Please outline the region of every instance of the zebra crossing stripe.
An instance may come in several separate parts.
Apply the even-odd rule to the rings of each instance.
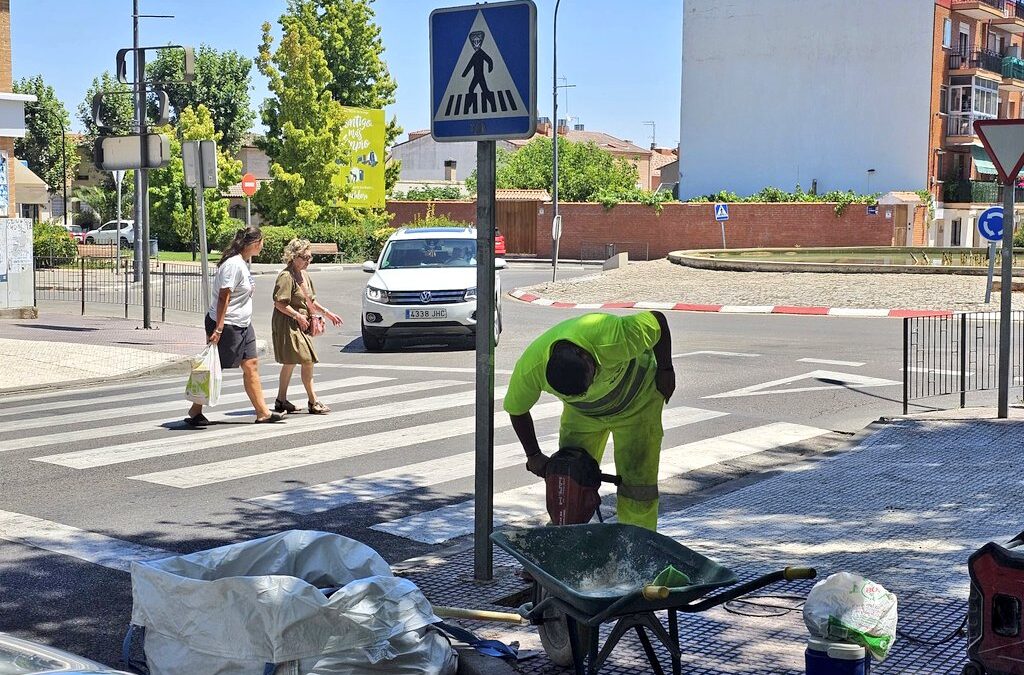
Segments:
[[[302,515],[321,513],[352,504],[378,500],[397,494],[464,478],[473,475],[463,469],[474,467],[475,450],[458,454],[321,484],[314,485],[254,498],[247,501],[272,509]],[[522,444],[515,442],[494,447],[494,471],[525,464]],[[549,452],[557,450],[557,433],[540,438],[542,451]]]
[[[248,500],[277,510],[300,514],[320,513],[355,503],[375,500],[403,492],[473,476],[475,452],[465,452],[460,454],[322,484],[313,485]],[[682,407],[667,409],[663,416],[663,424],[669,429],[726,415],[727,413]],[[494,447],[494,469],[499,470],[524,464],[525,460],[521,444],[517,442]],[[557,433],[542,438],[542,450],[550,452],[557,450]]]
[[[183,385],[185,378],[183,374],[172,378],[163,378],[151,380],[125,380],[117,384],[99,385],[91,387],[69,389],[65,388],[54,390],[43,390],[21,394],[14,396],[3,396],[4,405],[28,401],[37,401],[61,398],[77,399],[92,394],[110,392],[122,392],[126,389],[136,389],[148,387],[161,387],[177,383]],[[137,395],[141,395],[145,392],[139,391]]]
[[[67,556],[128,573],[132,562],[165,558],[172,554],[167,551],[117,539],[96,533],[27,515],[6,511],[0,511],[0,539]]]
[[[34,458],[35,461],[80,469],[86,469],[225,446],[301,434],[382,419],[392,418],[427,410],[442,409],[466,397],[472,400],[473,392],[410,401],[389,402],[388,407],[377,405],[344,410],[326,418],[320,416],[300,415],[290,418],[285,424],[255,425],[250,423],[218,425],[188,433],[188,438],[182,438],[180,434],[162,437],[158,439],[89,449]],[[350,392],[320,399],[330,404],[407,394],[463,383],[442,380],[410,383]]]
[[[663,480],[684,473],[829,433],[827,430],[787,423],[773,423],[677,446],[662,451],[658,480]],[[474,500],[468,500],[430,511],[375,525],[369,529],[429,544],[438,544],[471,533],[474,527]],[[495,494],[494,502],[495,525],[521,522],[542,517],[545,511],[545,489],[543,483],[532,484]],[[606,459],[604,466],[614,463],[610,459]]]
[[[434,423],[340,440],[333,440],[284,450],[217,462],[128,477],[131,479],[184,489],[197,487],[329,462],[471,434],[475,429],[476,419],[474,415],[442,423]],[[562,405],[559,401],[535,406],[532,412],[535,419],[542,419],[561,415]],[[511,426],[510,418],[503,416],[495,420],[495,429]],[[474,392],[468,392],[467,404],[473,401]]]
[[[381,371],[395,370],[405,372],[434,372],[450,374],[457,373],[476,374],[476,368],[425,366],[383,365],[353,364],[336,364],[318,363],[317,368],[328,368],[359,369]],[[511,375],[513,371],[509,370],[495,369],[493,373],[503,375]]]
[[[26,415],[22,408],[30,408],[33,415],[53,410],[67,411],[88,408],[95,410],[97,406],[106,406],[112,404],[168,396],[177,396],[180,403],[184,390],[185,376],[169,381],[166,386],[148,390],[127,392],[123,389],[113,391],[117,392],[106,396],[82,397],[76,399],[43,403],[30,402],[23,406],[12,406],[4,399],[5,411],[0,411],[0,425],[7,418],[22,418]],[[224,383],[223,391],[234,390],[241,390],[242,380],[232,378],[232,380]],[[277,384],[278,374],[261,377],[261,381],[265,386],[270,383]],[[19,419],[19,427],[24,428],[21,424],[22,419]]]
[[[17,427],[19,431],[28,429],[93,422],[97,419],[96,407],[92,407],[87,411],[45,416],[40,418],[19,420]],[[179,399],[144,405],[134,406],[129,409],[132,416],[143,416],[185,410],[188,405],[183,396]],[[350,388],[367,386],[394,379],[384,377],[358,376],[321,384],[317,387],[321,393]],[[216,406],[232,405],[249,401],[248,395],[243,391],[221,396]],[[179,393],[183,394],[184,386],[179,388]]]

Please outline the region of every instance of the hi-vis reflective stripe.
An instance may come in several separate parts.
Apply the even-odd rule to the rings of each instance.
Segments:
[[[591,417],[605,417],[615,415],[624,411],[637,396],[650,370],[650,364],[653,357],[646,354],[638,359],[632,359],[628,364],[625,372],[620,380],[610,392],[597,401],[589,402],[565,402],[581,413]]]

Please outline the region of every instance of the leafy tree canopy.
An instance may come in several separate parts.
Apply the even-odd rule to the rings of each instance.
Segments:
[[[13,89],[15,93],[36,95],[36,102],[26,105],[25,112],[26,136],[14,140],[14,155],[28,163],[28,167],[46,182],[52,192],[59,192],[74,179],[79,159],[74,143],[65,137],[62,149],[62,129],[66,131],[70,125],[69,114],[61,101],[57,98],[53,87],[45,83],[41,75],[24,78],[14,83]]]
[[[233,50],[221,52],[205,44],[200,46],[195,56],[195,78],[188,84],[183,84],[183,58],[180,50],[166,50],[159,52],[155,60],[147,66],[148,75],[151,79],[167,83],[162,87],[167,91],[172,114],[171,121],[176,123],[185,107],[203,105],[210,111],[216,131],[222,134],[222,143],[233,152],[239,148],[245,135],[251,128],[256,116],[251,107],[249,92],[251,81],[252,60]]]

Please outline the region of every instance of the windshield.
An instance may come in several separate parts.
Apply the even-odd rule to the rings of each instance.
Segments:
[[[395,240],[389,243],[381,258],[380,269],[401,269],[435,267],[472,267],[476,265],[475,250],[475,241],[471,239],[438,239]]]

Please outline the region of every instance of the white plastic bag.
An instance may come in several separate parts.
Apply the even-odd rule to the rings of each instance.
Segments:
[[[880,585],[855,574],[840,571],[817,583],[808,595],[803,611],[804,621],[813,636],[822,638],[846,641],[864,646],[874,658],[880,661],[886,657],[896,637],[897,618],[897,598]]]
[[[394,577],[387,563],[372,549],[345,536],[313,531],[289,531],[276,535],[183,556],[132,564],[133,624],[145,627],[144,650],[151,675],[263,675],[267,664],[275,664],[277,674],[348,675],[371,673],[422,675],[454,675],[458,660],[447,639],[432,624],[439,621],[424,594],[409,580]]]
[[[216,405],[220,395],[223,379],[218,347],[213,344],[208,344],[204,350],[192,359],[190,374],[185,389],[185,398],[191,402],[203,405]]]

